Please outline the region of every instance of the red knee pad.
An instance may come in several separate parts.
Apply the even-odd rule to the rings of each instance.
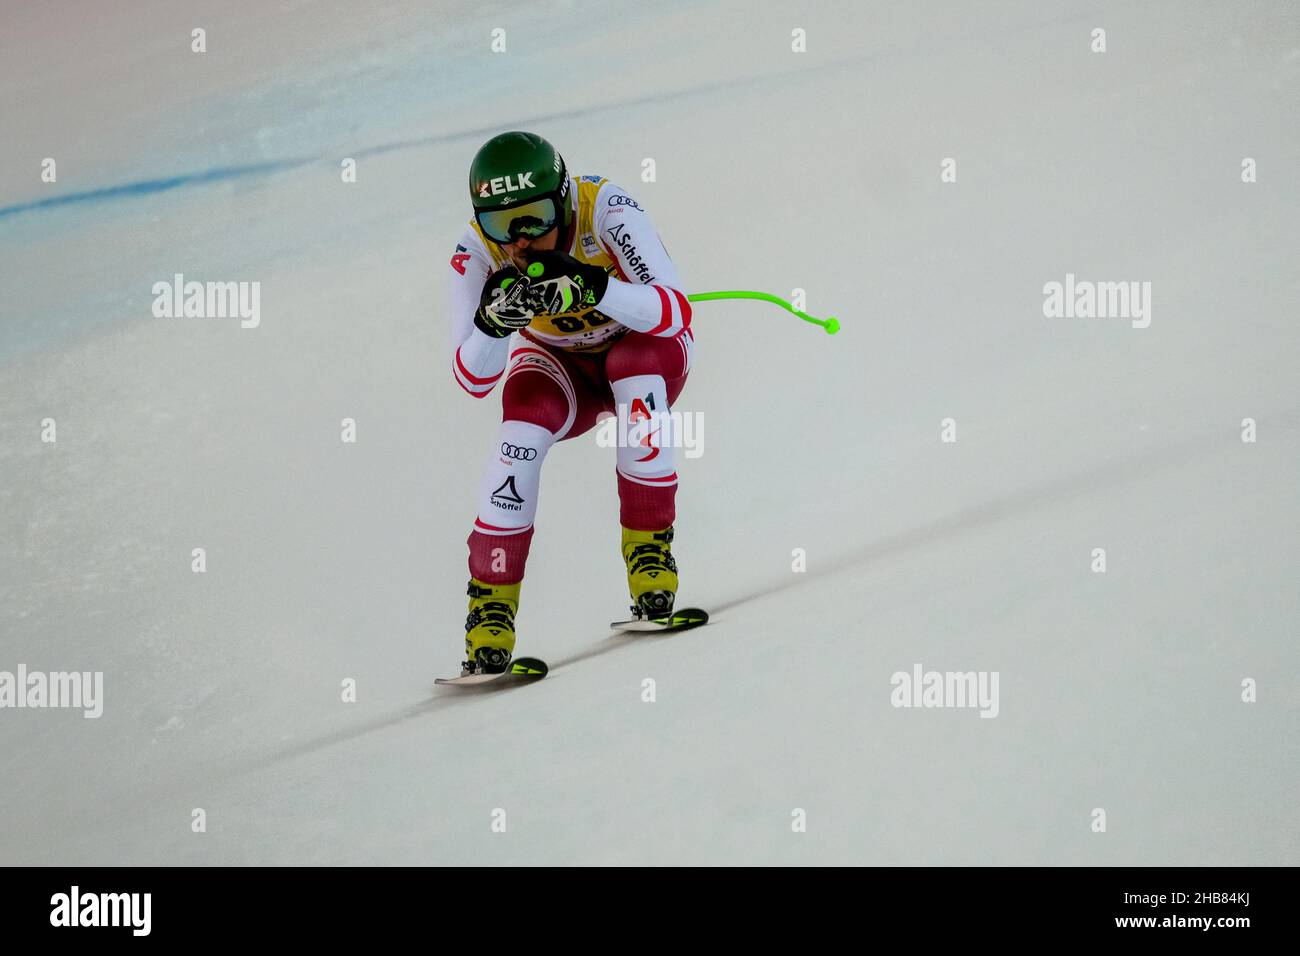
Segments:
[[[508,376],[502,392],[502,421],[516,420],[534,424],[557,434],[563,430],[570,417],[570,401],[562,387],[550,375],[535,373],[513,373]]]
[[[685,376],[687,360],[685,346],[676,338],[664,338],[631,332],[622,337],[608,352],[605,367],[607,379],[612,381],[637,375],[658,375],[669,381]]]

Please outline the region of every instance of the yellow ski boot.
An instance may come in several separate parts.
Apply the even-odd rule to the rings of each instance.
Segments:
[[[521,583],[491,585],[472,578],[468,584],[469,610],[466,622],[466,660],[462,666],[462,675],[504,672],[509,665],[515,645],[514,619],[517,612]]]
[[[678,585],[677,566],[670,552],[674,529],[670,526],[662,531],[637,531],[623,527],[622,532],[622,553],[626,564],[633,614],[639,619],[664,617],[671,614]]]

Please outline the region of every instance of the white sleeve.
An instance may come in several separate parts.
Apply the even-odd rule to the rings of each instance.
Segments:
[[[474,325],[473,318],[479,304],[483,286],[492,271],[492,260],[475,231],[467,227],[450,260],[449,288],[451,336],[451,363],[454,377],[464,390],[478,399],[488,395],[503,373],[508,356],[510,337],[494,338],[485,334]]]
[[[598,304],[599,310],[634,330],[662,337],[674,337],[690,326],[691,312],[679,275],[647,213],[623,189],[607,181],[597,194],[594,222],[598,240],[617,266],[619,277],[610,279],[606,293]]]

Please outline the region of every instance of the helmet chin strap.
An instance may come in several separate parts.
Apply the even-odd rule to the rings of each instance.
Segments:
[[[566,198],[564,218],[565,222],[564,226],[557,226],[557,235],[555,249],[561,252],[567,252],[574,241],[578,216],[577,211],[577,190],[571,184],[569,194]],[[492,239],[495,244],[503,248],[509,244]]]
[[[571,184],[568,197],[566,197],[565,224],[562,233],[557,240],[556,249],[561,252],[567,252],[574,240],[576,231],[577,215],[576,205],[577,191]]]

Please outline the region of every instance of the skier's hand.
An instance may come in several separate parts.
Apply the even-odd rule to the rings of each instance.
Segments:
[[[537,312],[530,298],[530,281],[511,265],[492,274],[485,282],[473,323],[487,335],[496,338],[502,338],[514,331],[526,327]]]
[[[528,250],[525,254],[528,264],[524,276],[530,281],[529,298],[536,311],[546,314],[561,314],[581,308],[596,306],[604,295],[610,278],[602,267],[583,263],[571,256],[555,250],[539,251]]]

